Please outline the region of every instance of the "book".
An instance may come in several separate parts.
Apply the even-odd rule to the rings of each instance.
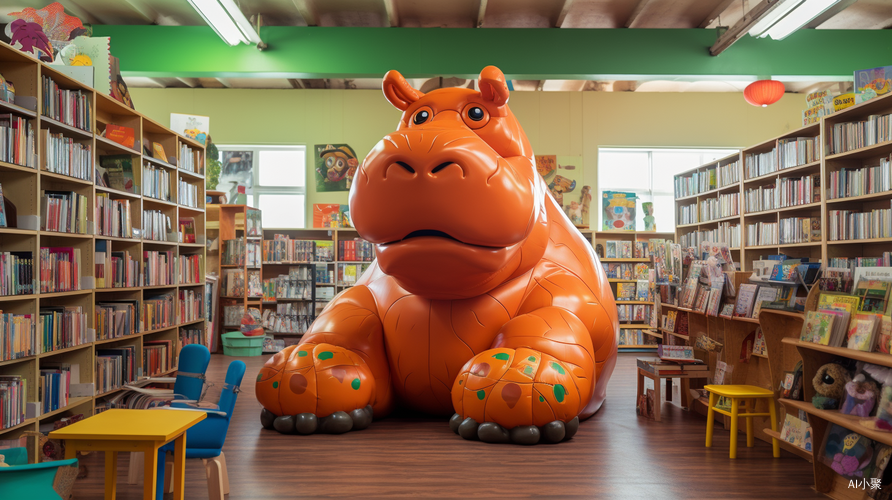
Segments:
[[[858,310],[863,312],[880,313],[885,312],[889,300],[890,290],[892,287],[892,282],[879,280],[863,279],[855,284],[853,295],[857,297],[860,302]]]
[[[134,182],[133,167],[133,161],[131,155],[103,155],[99,157],[99,164],[106,171],[108,178],[108,187],[114,189],[131,193],[136,193]]]
[[[753,354],[763,355],[767,355],[767,347],[764,336],[761,326],[756,328],[755,339],[753,345]]]
[[[734,317],[743,317],[748,318],[752,316],[752,312],[757,291],[759,287],[754,284],[742,284],[739,288],[737,300],[734,313]]]
[[[133,128],[114,124],[107,124],[105,130],[105,137],[110,140],[129,148],[133,148],[135,144],[135,132]]]
[[[831,468],[835,473],[846,479],[860,479],[870,474],[869,468],[874,452],[874,444],[870,439],[837,424],[829,424],[825,434],[824,442],[821,448],[824,452],[815,454],[815,458]]]
[[[807,442],[807,438],[811,433],[810,426],[804,421],[792,415],[787,414],[782,429],[780,439],[807,451],[811,451],[811,445],[810,438]]]
[[[6,215],[5,206],[3,195],[2,184],[0,184],[0,227],[8,227],[7,219]]]
[[[152,143],[153,152],[152,156],[156,159],[166,162],[168,161],[163,145],[157,142]]]
[[[829,345],[836,317],[834,315],[816,311],[808,311],[806,315],[800,335],[800,340],[804,342],[809,342],[824,345]]]
[[[639,279],[636,283],[636,300],[641,301],[649,301],[649,283],[647,280],[643,280]]]
[[[762,307],[762,302],[771,302],[777,299],[778,293],[778,288],[767,286],[761,286],[758,290],[754,303],[755,304],[753,309],[752,318],[758,318]]]
[[[617,283],[616,286],[617,286],[616,299],[618,301],[630,301],[635,298],[636,290],[636,283]]]
[[[191,217],[179,217],[179,225],[180,241],[183,243],[196,243],[195,230],[195,220]]]
[[[879,315],[864,313],[860,313],[855,315],[852,320],[848,335],[847,348],[868,352],[873,351],[877,338],[875,334],[879,323]]]

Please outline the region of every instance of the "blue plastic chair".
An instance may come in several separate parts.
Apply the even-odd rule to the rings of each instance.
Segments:
[[[54,480],[60,467],[78,467],[78,460],[74,459],[27,464],[27,448],[20,447],[0,450],[5,462],[13,467],[0,467],[0,493],[3,498],[15,499],[20,498],[31,500],[58,500],[63,498],[54,489]]]
[[[188,430],[186,434],[186,458],[207,459],[209,492],[211,500],[222,499],[229,489],[228,476],[222,449],[224,444],[242,380],[247,367],[243,361],[235,360],[229,365],[217,410],[193,408],[182,411],[207,411],[207,418]],[[170,443],[159,449],[158,470],[158,500],[162,498],[164,489],[165,461],[166,452],[174,452],[174,444]],[[171,408],[185,408],[184,404],[174,404]]]

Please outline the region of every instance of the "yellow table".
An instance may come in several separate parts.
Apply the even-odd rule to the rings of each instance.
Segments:
[[[174,464],[174,498],[180,500],[184,499],[184,476],[185,470],[186,430],[206,418],[206,413],[197,411],[112,409],[50,433],[48,438],[65,440],[65,459],[74,458],[77,451],[105,451],[105,500],[114,499],[116,494],[117,452],[141,452],[145,453],[144,468],[144,500],[156,500],[156,490],[158,449],[175,439]]]

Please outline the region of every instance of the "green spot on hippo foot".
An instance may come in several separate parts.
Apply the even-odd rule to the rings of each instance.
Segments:
[[[256,379],[258,382],[261,381],[262,377],[262,374],[258,374],[257,379]]]
[[[492,356],[492,357],[499,360],[507,360],[510,358],[509,354],[505,353],[498,353]]]
[[[275,389],[278,388],[279,383],[277,382],[279,381],[275,381],[272,383],[272,387]]]
[[[555,384],[553,388],[556,401],[559,403],[563,402],[567,393],[563,385],[559,384]]]
[[[564,369],[561,365],[556,362],[552,362],[551,367],[560,374],[562,375],[566,374],[565,370]]]
[[[537,361],[535,360],[537,359],[533,356],[529,356],[528,359],[528,361],[533,362]]]
[[[355,378],[351,383],[351,387],[355,390],[359,390],[361,384],[361,380],[359,378]]]
[[[333,358],[333,353],[330,351],[324,351],[320,353],[319,353],[317,357],[320,360],[327,360]]]
[[[539,401],[542,402],[546,401],[545,400],[545,398],[544,397],[540,395],[539,397]]]
[[[477,396],[479,400],[483,400],[484,399],[486,394],[485,391],[486,390],[480,390],[477,392]]]
[[[298,356],[301,357],[306,357],[308,354],[308,352],[303,350],[299,350],[301,351],[298,351]]]

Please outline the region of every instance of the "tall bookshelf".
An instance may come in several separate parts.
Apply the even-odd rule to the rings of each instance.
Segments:
[[[0,42],[0,74],[15,84],[16,103],[0,102],[0,113],[23,118],[34,132],[33,168],[18,163],[0,162],[0,183],[3,193],[16,207],[17,217],[10,221],[16,228],[0,228],[0,250],[5,251],[30,251],[34,260],[33,272],[34,294],[0,296],[0,309],[3,313],[32,314],[37,344],[34,353],[15,359],[0,360],[0,376],[19,375],[26,381],[26,401],[32,403],[40,401],[40,370],[62,363],[78,366],[81,384],[96,383],[97,350],[127,346],[135,346],[135,373],[143,375],[143,344],[155,340],[170,340],[173,348],[170,366],[175,367],[180,330],[185,328],[205,330],[205,318],[182,320],[177,313],[166,326],[154,329],[136,328],[136,333],[97,341],[95,303],[112,299],[131,299],[139,306],[141,319],[144,299],[160,292],[171,292],[174,298],[175,311],[179,310],[179,293],[191,291],[204,303],[204,264],[198,271],[198,283],[180,283],[175,272],[173,282],[162,286],[143,286],[140,280],[133,286],[117,288],[95,288],[96,245],[105,246],[107,252],[127,251],[136,262],[137,275],[144,276],[143,252],[154,250],[170,252],[175,262],[181,256],[197,255],[202,263],[205,257],[204,224],[204,175],[181,168],[180,147],[190,147],[197,172],[204,172],[204,146],[180,135],[53,68]],[[86,342],[46,352],[37,318],[40,309],[48,307],[80,307],[86,317]],[[79,286],[69,291],[40,293],[38,252],[41,247],[68,247],[80,250]],[[86,226],[79,234],[41,230],[42,192],[47,190],[74,192],[86,198]],[[0,429],[0,440],[19,438],[24,432],[38,430],[39,426],[75,414],[91,415],[121,389],[116,388],[100,393],[94,384],[92,393],[70,398],[67,404],[10,427]],[[43,130],[62,136],[90,149],[90,156],[82,178],[49,171]],[[42,82],[47,77],[62,89],[83,92],[90,119],[78,127],[47,117]],[[109,198],[130,201],[129,214],[134,232],[123,237],[99,236],[96,225],[96,194],[107,194]],[[129,155],[133,168],[133,193],[97,186],[94,182],[94,167],[102,155]],[[171,173],[170,201],[153,199],[141,194],[142,165],[153,162]],[[172,227],[160,241],[143,239],[142,213],[148,209],[160,210],[171,218]],[[133,128],[136,144],[131,149],[102,136],[109,123]],[[176,228],[180,217],[194,218],[196,243],[179,243]],[[141,143],[161,142],[170,155],[167,161],[159,161],[143,154]],[[180,203],[177,196],[180,179],[198,193],[193,203]]]
[[[618,241],[639,242],[647,242],[653,239],[665,239],[672,240],[675,235],[671,232],[637,231],[599,231],[581,230],[582,234],[590,240],[596,250],[600,246],[606,249],[606,241]],[[619,326],[620,330],[642,330],[643,334],[657,339],[658,344],[663,342],[663,334],[652,328],[649,323],[650,313],[644,321],[631,321],[621,322]],[[653,258],[607,258],[605,253],[605,258],[598,258],[603,264],[620,263],[633,265],[637,263],[646,263],[649,269],[653,269]],[[626,344],[618,346],[620,350],[656,350],[657,344]],[[617,305],[642,305],[656,307],[656,301],[660,299],[657,293],[652,301],[617,301]],[[607,278],[615,298],[617,294],[617,284],[622,283],[636,283],[636,279]]]
[[[875,143],[853,141],[845,147],[837,141],[840,134],[832,129],[848,123],[870,120],[872,116],[892,114],[892,96],[883,96],[822,118],[820,122],[794,130],[744,149],[739,153],[679,174],[676,180],[713,169],[719,164],[737,162],[738,184],[726,186],[728,191],[739,190],[739,215],[717,220],[698,221],[681,220],[682,208],[713,194],[708,191],[693,193],[676,191],[677,241],[693,242],[692,233],[723,224],[740,227],[739,247],[733,248],[735,258],[743,272],[736,273],[739,285],[752,272],[752,262],[768,255],[782,253],[792,258],[808,258],[828,266],[837,258],[880,257],[892,242],[892,233],[887,225],[884,232],[855,239],[834,238],[830,231],[836,210],[867,212],[876,209],[889,210],[892,199],[892,186],[881,186],[873,192],[835,192],[833,179],[845,171],[879,166],[892,155],[892,137],[879,137]],[[798,339],[804,318],[803,313],[763,309],[758,319],[742,318],[712,318],[688,311],[691,319],[691,342],[700,334],[723,340],[725,350],[717,357],[732,367],[731,383],[755,385],[776,391],[785,371],[792,370],[798,361],[805,361],[804,386],[806,401],[814,394],[809,381],[819,365],[837,356],[859,359],[868,358],[871,363],[892,366],[892,356],[801,343]],[[831,412],[816,410],[809,403],[780,399],[783,409],[778,415],[778,425],[782,425],[785,413],[806,410],[814,430],[814,445],[819,447],[828,422],[834,422],[867,436],[888,443],[888,436],[876,436],[853,421]],[[797,138],[815,141],[816,146],[811,157],[798,158],[781,168],[760,172],[747,167],[750,159],[762,154],[771,155],[782,143]],[[768,232],[768,241],[755,239],[747,230],[747,226],[782,223],[791,218],[810,219],[815,228],[821,228],[820,237],[782,240],[779,234]],[[762,206],[747,206],[747,193],[769,189],[798,180],[811,185],[813,195]],[[817,490],[836,498],[862,498],[848,491],[843,481],[819,461],[814,461]],[[752,357],[749,364],[738,361],[740,346],[746,336],[760,326],[766,339],[767,355]],[[755,424],[757,437],[765,441],[777,435],[771,431],[765,418]],[[781,441],[782,447],[808,460],[813,460],[811,453]],[[805,304],[813,308],[818,290],[814,289]],[[887,162],[884,166],[887,177],[892,172]],[[705,414],[705,404],[697,407]]]
[[[241,306],[242,314],[250,307],[260,308],[262,300],[262,296],[250,296],[248,292],[248,272],[255,272],[263,276],[262,263],[252,263],[242,254],[242,264],[224,263],[224,241],[239,240],[243,241],[246,246],[250,244],[260,246],[263,238],[261,234],[249,234],[247,223],[249,211],[260,211],[251,207],[235,204],[214,205],[214,210],[218,223],[217,228],[219,232],[218,249],[215,253],[220,283],[219,307],[221,332],[239,330],[241,315],[238,316],[238,321],[227,324],[225,318],[225,307]],[[225,276],[229,270],[240,271],[243,279],[243,293],[239,295],[227,295],[225,291],[226,281]]]

